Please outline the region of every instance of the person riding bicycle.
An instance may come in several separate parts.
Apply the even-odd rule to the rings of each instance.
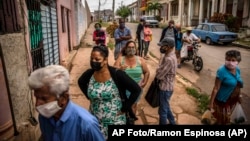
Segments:
[[[183,43],[183,46],[181,52],[181,58],[184,58],[188,56],[188,46],[192,46],[192,43],[195,41],[199,43],[201,41],[200,38],[199,38],[193,33],[192,32],[192,27],[188,27],[187,26],[186,31],[183,35],[182,39]]]

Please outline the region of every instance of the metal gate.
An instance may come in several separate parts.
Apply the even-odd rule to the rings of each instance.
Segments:
[[[42,3],[40,1],[30,0],[26,0],[29,16],[29,26],[31,50],[33,64],[33,68],[34,70],[38,68],[53,64],[59,64],[59,48],[58,37],[57,22],[56,3],[54,0],[49,3]]]
[[[56,4],[54,0],[53,2],[49,4],[49,6],[41,4],[41,20],[42,24],[43,40],[44,52],[44,56],[45,66],[52,64],[59,64],[59,51],[58,34],[57,21]]]
[[[42,41],[43,39],[42,33],[41,18],[40,2],[32,0],[26,0],[26,2],[28,10],[28,18],[29,30],[30,38],[31,54],[32,58],[33,66],[32,66],[34,70],[36,69],[44,66],[43,47]]]

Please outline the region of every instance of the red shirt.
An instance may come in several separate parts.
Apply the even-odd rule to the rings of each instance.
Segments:
[[[104,30],[95,30],[93,34],[93,42],[94,40],[96,44],[101,44],[99,43],[106,45],[106,35]]]

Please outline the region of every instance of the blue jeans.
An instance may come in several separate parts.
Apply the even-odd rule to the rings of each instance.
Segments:
[[[166,125],[167,123],[167,119],[169,123],[170,124],[174,125],[176,124],[175,119],[172,112],[170,108],[170,104],[169,102],[171,97],[173,93],[173,91],[164,91],[160,90],[160,105],[158,110],[159,116],[159,125]]]

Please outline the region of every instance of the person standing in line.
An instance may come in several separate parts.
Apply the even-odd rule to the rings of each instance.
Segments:
[[[170,105],[170,99],[173,93],[175,77],[176,76],[177,64],[177,59],[174,50],[175,42],[173,38],[169,37],[165,37],[158,45],[160,46],[160,52],[164,55],[160,64],[159,65],[158,69],[156,71],[156,75],[155,77],[159,80],[159,84],[160,92],[159,91],[160,99],[160,105],[158,110],[159,116],[159,125],[164,125],[169,124],[174,125],[176,124],[175,119],[171,110]]]
[[[114,59],[116,60],[120,54],[122,49],[124,48],[126,43],[128,43],[126,42],[132,38],[132,37],[130,29],[125,26],[125,20],[123,19],[119,19],[119,26],[115,31],[114,33],[115,45],[114,57],[115,57]]]
[[[174,20],[170,20],[167,27],[165,27],[162,31],[161,36],[159,42],[161,42],[165,37],[169,37],[174,39],[176,45],[176,41],[177,35],[176,37],[177,33],[177,29],[176,31]],[[164,55],[164,54],[161,54],[160,61],[159,61],[160,63],[162,59]]]
[[[137,51],[136,44],[134,41],[130,40],[131,41],[128,41],[126,45],[122,51],[122,56],[121,56],[115,61],[114,66],[115,67],[125,71],[142,89],[146,86],[147,83],[149,78],[150,72],[148,68],[146,63],[143,58],[137,55]],[[140,97],[138,97],[138,98],[132,107],[134,113],[136,113],[137,109],[137,106],[140,99]],[[131,92],[127,91],[126,90],[126,94],[129,99],[130,93]]]
[[[143,55],[144,43],[143,39],[144,41],[144,35],[143,28],[144,30],[145,19],[141,18],[140,21],[140,22],[137,27],[136,33],[136,37],[135,42],[137,39],[138,43],[138,50],[139,52],[138,54],[141,58]]]
[[[69,92],[69,73],[67,69],[62,66],[58,65],[51,65],[43,68],[39,68],[32,72],[28,79],[28,84],[31,89],[34,90],[34,95],[36,99],[36,104],[35,102],[36,109],[39,113],[39,120],[42,140],[47,141],[105,141],[104,136],[101,131],[97,118],[90,113],[85,109],[75,104],[70,100]]]
[[[152,33],[153,35],[151,28],[149,27],[150,25],[147,21],[144,26],[144,31],[143,29],[144,33],[144,50],[143,48],[144,59],[147,59],[145,60],[149,59],[148,54],[148,53],[150,42],[152,38]]]
[[[176,42],[175,51],[177,59],[178,67],[179,68],[181,68],[181,58],[180,54],[182,46],[183,46],[183,42],[182,39],[183,33],[181,31],[181,26],[182,25],[178,24],[176,26],[177,33],[176,38]]]
[[[160,41],[158,42],[160,42],[166,37],[170,37],[174,39],[175,42],[176,40],[177,29],[176,31],[174,20],[170,20],[168,24],[168,26],[163,29],[161,34]]]
[[[230,50],[225,53],[225,64],[219,67],[217,71],[215,80],[214,87],[211,94],[209,108],[213,114],[217,121],[217,124],[222,125],[230,124],[230,115],[233,110],[233,107],[237,104],[235,103],[240,102],[240,89],[243,88],[243,81],[241,75],[240,69],[238,65],[240,63],[241,59],[241,55],[239,51],[235,50]]]
[[[108,125],[125,125],[127,121],[126,120],[126,114],[124,114],[129,112],[129,116],[132,118],[137,119],[136,115],[133,113],[132,106],[135,102],[141,92],[141,89],[139,85],[123,71],[119,69],[109,66],[108,61],[109,49],[105,46],[94,46],[91,52],[90,63],[91,69],[86,70],[80,77],[78,80],[78,84],[81,90],[86,97],[86,98],[90,100],[90,107],[89,109],[92,114],[96,116],[99,121],[101,126],[101,130],[105,136],[106,139],[108,139]],[[131,94],[127,100],[126,96],[126,90],[128,90]]]
[[[94,40],[96,45],[97,45],[101,44],[106,45],[106,35],[105,31],[101,29],[101,24],[99,23],[97,23],[93,26],[95,27],[95,31],[93,33],[93,42]]]

